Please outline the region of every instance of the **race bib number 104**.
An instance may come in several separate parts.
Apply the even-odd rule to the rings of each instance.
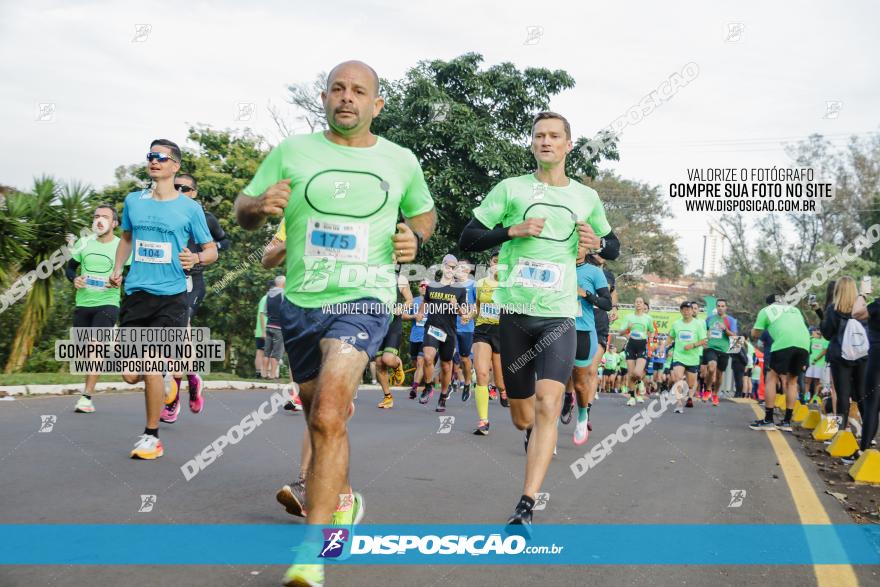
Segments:
[[[138,262],[165,264],[172,262],[171,247],[171,242],[154,242],[150,241],[136,240],[134,260]]]

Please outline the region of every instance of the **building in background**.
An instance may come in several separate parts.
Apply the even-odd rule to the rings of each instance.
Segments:
[[[701,269],[703,276],[708,278],[715,277],[721,274],[723,267],[724,245],[724,240],[721,233],[716,229],[710,225],[709,233],[703,237],[703,249]]]

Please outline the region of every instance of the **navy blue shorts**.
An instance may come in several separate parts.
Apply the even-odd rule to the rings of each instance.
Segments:
[[[458,352],[461,357],[470,358],[472,354],[472,347],[474,339],[474,332],[457,332]]]
[[[320,344],[321,339],[339,339],[351,345],[371,358],[376,355],[390,325],[391,318],[385,305],[373,298],[364,298],[344,303],[345,313],[324,312],[321,308],[301,308],[291,303],[285,298],[281,305],[281,324],[285,349],[288,355],[295,383],[307,382],[317,377],[320,370],[322,359]]]

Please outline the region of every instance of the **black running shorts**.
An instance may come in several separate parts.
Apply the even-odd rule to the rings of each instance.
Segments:
[[[713,361],[717,362],[717,369],[722,372],[725,371],[728,365],[729,355],[725,352],[709,348],[704,350],[703,356],[705,356],[706,364]]]
[[[647,359],[647,340],[639,340],[629,339],[625,347],[626,359],[628,360]]]
[[[457,342],[457,337],[455,331],[450,332],[434,325],[427,324],[423,341],[423,353],[425,348],[433,348],[437,350],[437,355],[442,362],[452,361],[455,354]]]
[[[569,318],[545,318],[512,313],[502,313],[500,318],[501,360],[508,397],[515,399],[526,399],[534,395],[536,381],[546,379],[554,380],[564,385],[570,377],[574,363],[576,346],[576,333],[574,320]]]
[[[790,347],[780,350],[772,350],[770,355],[769,368],[778,374],[785,375],[797,376],[804,372],[809,362],[809,353],[807,350],[795,347]]]
[[[76,328],[89,327],[111,327],[115,326],[120,310],[119,306],[111,305],[102,305],[104,306],[86,307],[76,307],[74,312],[73,325]]]
[[[120,314],[120,327],[187,327],[189,314],[189,307],[186,291],[172,295],[156,295],[143,291],[136,291],[124,298],[121,305]]]
[[[493,353],[500,353],[500,325],[496,324],[480,324],[475,327],[474,337],[473,340],[474,344],[479,343],[485,343],[490,345]]]

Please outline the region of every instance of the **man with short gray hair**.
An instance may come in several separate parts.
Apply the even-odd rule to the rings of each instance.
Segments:
[[[267,297],[265,319],[265,331],[264,361],[268,378],[273,379],[279,378],[279,363],[282,357],[284,346],[281,328],[281,303],[284,298],[284,288],[286,280],[285,276],[281,275],[274,278],[273,286],[268,290]]]

